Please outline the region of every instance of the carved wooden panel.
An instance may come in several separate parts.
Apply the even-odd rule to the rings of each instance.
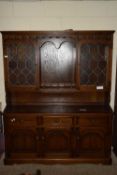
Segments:
[[[67,129],[47,129],[49,130],[45,130],[45,154],[54,155],[52,154],[61,155],[68,154],[68,155],[70,154],[71,146],[71,140],[70,129],[66,130]]]
[[[76,54],[76,49],[74,43],[69,40],[65,39],[57,38],[54,38],[50,39],[46,39],[41,46],[40,51],[40,62],[41,80],[41,87],[47,88],[50,87],[74,87],[75,85],[75,74]]]
[[[95,129],[87,128],[84,128],[80,129],[80,143],[79,141],[80,147],[80,156],[89,156],[90,154],[90,157],[94,156],[92,157],[98,156],[96,157],[101,157],[105,156],[105,151],[104,153],[105,145],[105,138],[104,134],[105,135],[103,130],[102,129],[102,128]]]
[[[16,130],[12,130],[12,132],[10,132],[9,136],[11,137],[10,140],[11,142],[11,140],[13,141],[8,144],[12,145],[10,147],[11,149],[11,153],[34,153],[36,150],[36,136],[34,131],[30,129],[14,129]]]

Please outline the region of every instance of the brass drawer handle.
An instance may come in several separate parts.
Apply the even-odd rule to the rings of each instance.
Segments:
[[[17,119],[13,118],[9,120],[12,122],[12,123],[16,121],[16,120]]]
[[[4,58],[8,58],[8,55],[4,55]]]

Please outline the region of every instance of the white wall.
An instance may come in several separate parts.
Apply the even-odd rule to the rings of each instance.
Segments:
[[[3,63],[3,53],[2,40],[2,36],[0,33],[0,104],[3,106],[0,106],[1,109],[3,109],[5,105],[5,95],[4,82],[4,76]]]
[[[10,2],[4,1],[6,2],[0,2],[0,31],[21,30],[63,30],[67,29],[82,30],[113,30],[117,31],[117,2],[115,1],[71,1],[73,2],[67,1],[62,1],[58,2],[54,1],[25,2]],[[111,105],[113,109],[114,106],[114,102],[115,80],[116,63],[117,51],[117,32],[115,32],[114,37],[113,61],[112,76],[111,100]],[[2,101],[2,109],[4,108],[5,104],[4,78],[3,73],[2,40],[0,35],[0,101]]]

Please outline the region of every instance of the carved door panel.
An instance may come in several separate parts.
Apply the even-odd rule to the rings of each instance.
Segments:
[[[37,72],[36,57],[36,44],[35,40],[30,38],[30,36],[26,35],[9,35],[9,37],[8,38],[4,36],[4,41],[3,39],[4,45],[4,50],[5,68],[5,72],[6,82],[7,88],[9,88],[12,90],[11,88],[19,88],[24,87],[29,88],[33,88],[38,85],[37,84],[36,76]]]
[[[7,136],[6,134],[6,139],[7,153],[6,153],[8,157],[19,158],[21,157],[22,158],[35,157],[37,153],[37,151],[36,153],[37,148],[36,131],[32,129],[24,129],[18,128],[20,129],[11,129],[11,130]]]
[[[77,125],[79,128],[79,143],[79,155],[80,157],[95,158],[101,158],[108,157],[111,161],[111,154],[110,156],[111,149],[110,151],[111,145],[111,126],[112,114],[110,113],[87,113],[83,114],[80,114],[77,121]]]
[[[73,120],[72,116],[61,116],[53,115],[55,116],[49,115],[51,116],[44,116],[43,119],[43,126],[44,130],[43,131],[43,138],[44,150],[45,156],[49,156],[65,157],[70,157],[72,152],[72,144],[71,146],[72,138],[72,126]]]
[[[76,49],[76,39],[72,37],[56,37],[52,36],[50,37],[46,37],[46,38],[41,40],[40,43],[40,85],[42,89],[49,88],[57,88],[58,91],[58,88],[76,88],[76,72],[77,68]]]
[[[9,157],[20,158],[20,157],[24,158],[33,157],[37,156],[37,135],[36,124],[37,126],[36,119],[36,115],[32,114],[13,113],[12,115],[11,113],[4,116],[4,118],[5,138],[5,142],[6,156]]]
[[[80,128],[79,133],[80,131],[80,136],[79,140],[80,139],[79,143],[81,144],[79,144],[80,150],[80,154],[79,152],[80,157],[94,158],[103,157],[105,156],[105,152],[106,152],[105,150],[106,146],[105,148],[106,139],[104,130],[101,128],[97,128],[99,129],[95,128],[96,129],[89,128]]]
[[[66,129],[45,129],[44,134],[44,140],[45,156],[53,157],[56,156],[56,158],[63,157],[70,157],[71,155],[71,131]]]

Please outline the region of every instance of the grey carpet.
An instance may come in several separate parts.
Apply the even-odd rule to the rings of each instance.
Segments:
[[[40,169],[42,174],[43,175],[117,175],[117,156],[116,158],[112,152],[112,165],[93,164],[74,164],[62,165],[58,164],[54,165],[48,165],[34,164],[30,164],[12,165],[4,165],[3,162],[3,157],[0,161],[0,175],[19,175],[25,172],[29,172],[33,174],[33,175],[37,175],[36,174],[37,169]]]

